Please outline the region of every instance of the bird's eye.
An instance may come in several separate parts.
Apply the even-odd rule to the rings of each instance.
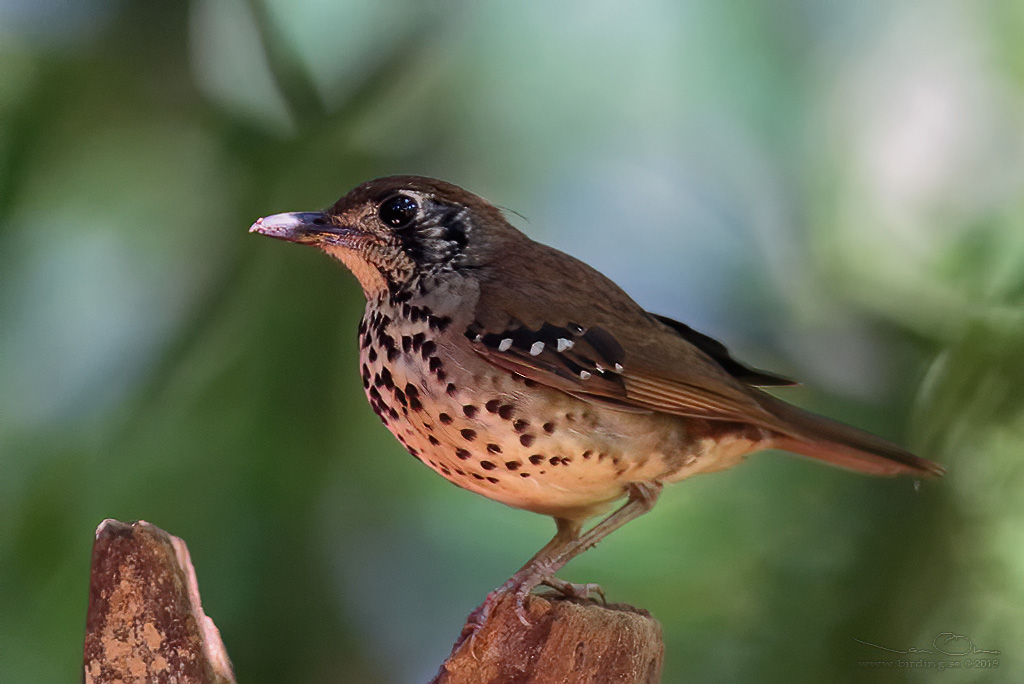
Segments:
[[[409,224],[415,217],[419,209],[417,201],[410,196],[400,194],[386,200],[378,207],[378,216],[382,222],[395,228],[400,228]]]

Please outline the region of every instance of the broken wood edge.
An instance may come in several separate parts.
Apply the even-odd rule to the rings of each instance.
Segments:
[[[172,681],[208,684],[236,684],[232,666],[214,622],[203,612],[196,577],[185,542],[146,522],[125,523],[108,518],[97,527],[93,550],[83,663],[85,684],[139,681]],[[578,684],[597,682],[624,684],[658,684],[665,654],[661,626],[648,612],[623,604],[602,605],[597,602],[554,595],[530,595],[525,602],[529,625],[522,624],[510,594],[496,599],[480,622],[473,615],[431,684],[497,684],[528,681],[532,684]]]
[[[570,598],[557,595],[530,595],[526,602],[529,627],[520,621],[511,595],[506,595],[493,605],[482,624],[475,624],[472,616],[448,658],[430,684],[470,684],[512,682],[529,682],[533,684],[573,684],[587,682],[615,682],[619,684],[656,684],[660,682],[664,656],[664,646],[661,625],[646,611],[623,604],[602,605],[594,601]]]
[[[129,523],[106,519],[97,527],[93,549],[83,662],[85,684],[124,681],[176,681],[209,684],[236,684],[233,670],[216,626],[202,610],[196,577],[185,542],[144,521]]]

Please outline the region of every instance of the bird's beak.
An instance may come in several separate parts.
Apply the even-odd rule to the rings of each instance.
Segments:
[[[335,224],[327,215],[321,212],[293,212],[291,213],[281,213],[258,219],[250,228],[249,231],[292,242],[307,244],[316,244],[322,242],[326,235],[337,235],[349,232],[344,228]]]

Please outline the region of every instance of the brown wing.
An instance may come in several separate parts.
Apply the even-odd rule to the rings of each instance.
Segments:
[[[474,320],[464,333],[484,359],[509,371],[585,400],[615,406],[623,410],[659,412],[760,425],[784,433],[788,429],[757,402],[751,387],[680,331],[681,324],[669,325],[649,314],[609,279],[582,262],[512,231],[491,244],[486,258],[489,268],[479,270],[479,295]],[[769,383],[783,380],[759,375],[731,360],[724,347],[714,342],[717,356]],[[711,349],[711,339],[700,335],[704,347]]]
[[[725,370],[715,369],[708,359],[695,365],[708,365],[701,374],[682,367],[674,378],[651,371],[648,364],[631,362],[628,350],[614,335],[601,326],[586,327],[574,322],[558,325],[545,322],[534,330],[513,320],[505,330],[490,331],[477,324],[469,328],[466,334],[479,354],[494,365],[539,383],[555,388],[584,400],[611,406],[628,411],[669,413],[677,415],[758,424],[777,430],[784,428],[749,395],[733,386]],[[677,338],[669,338],[674,346],[687,344]],[[673,350],[668,348],[663,354],[670,356]],[[693,379],[687,378],[687,370]]]

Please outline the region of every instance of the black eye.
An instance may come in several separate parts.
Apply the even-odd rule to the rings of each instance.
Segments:
[[[407,195],[400,194],[386,200],[379,206],[378,215],[381,221],[395,228],[400,228],[406,226],[414,219],[418,211],[418,204],[415,199]]]

